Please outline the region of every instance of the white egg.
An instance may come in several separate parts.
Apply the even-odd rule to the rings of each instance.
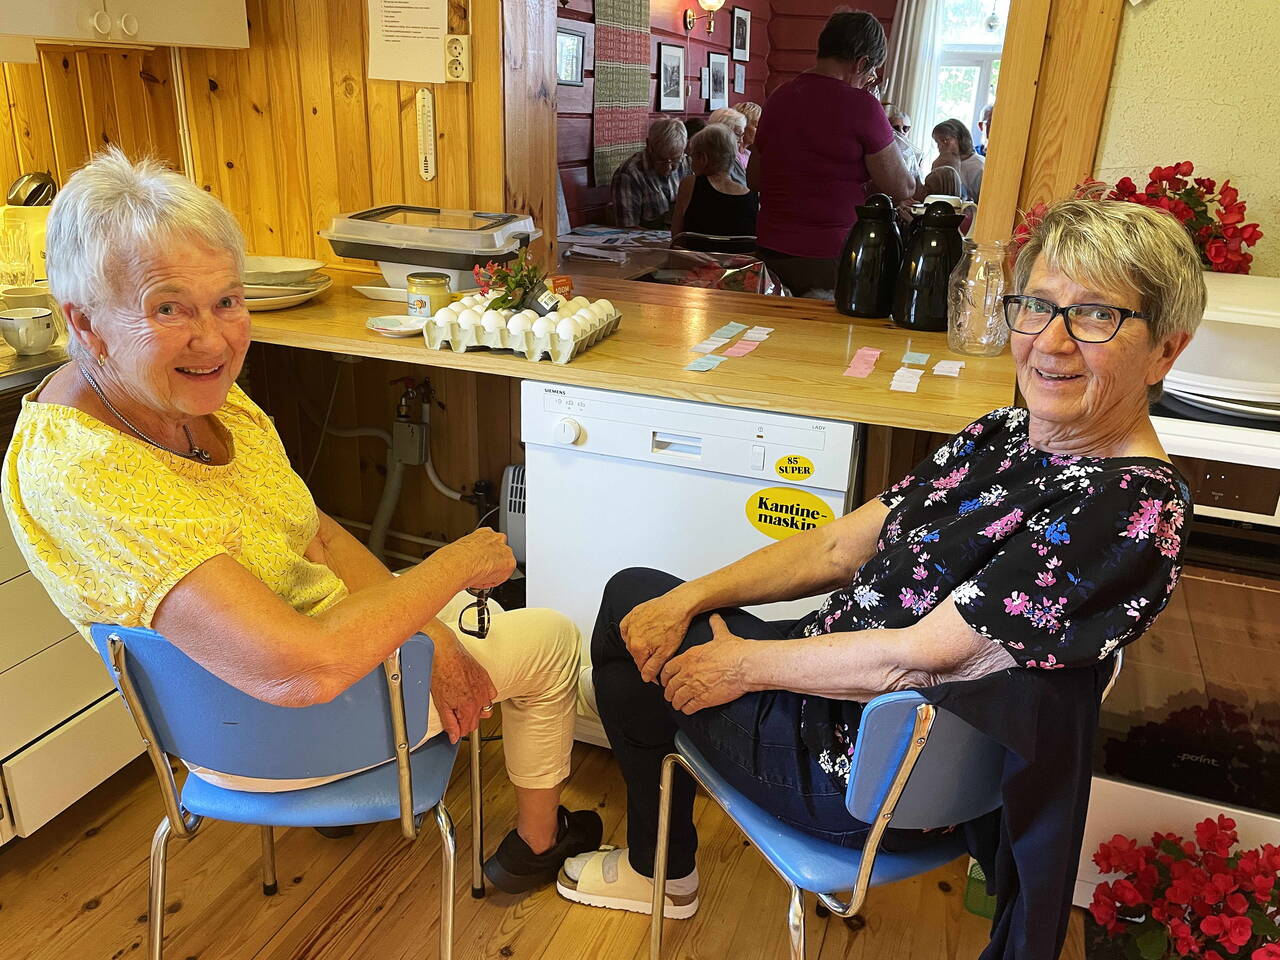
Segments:
[[[560,294],[556,293],[557,294],[553,294],[558,303],[559,307],[563,307],[569,302],[567,298]]]
[[[461,312],[457,317],[457,321],[461,327],[473,327],[481,322],[481,313],[473,308],[468,307]]]
[[[595,303],[604,308],[606,317],[615,315],[617,311],[611,301],[605,299],[601,299]]]
[[[580,335],[592,332],[598,324],[598,320],[594,314],[588,309],[583,309],[574,314],[573,318],[578,328]]]
[[[509,320],[507,324],[508,331],[513,334],[522,334],[530,331],[532,325],[532,321],[528,315],[530,311],[519,312]]]
[[[609,309],[600,302],[596,302],[589,307],[589,309],[598,322],[602,322],[608,318],[610,314]]]
[[[486,332],[494,332],[505,327],[506,321],[500,312],[493,310],[487,310],[483,315],[481,319],[481,325]]]
[[[571,340],[576,338],[579,332],[579,328],[575,319],[571,317],[565,317],[559,321],[556,327],[556,332],[559,337]]]
[[[578,296],[570,300],[567,305],[570,310],[575,312],[590,305],[588,299],[582,296]]]
[[[433,321],[438,324],[446,324],[456,319],[456,313],[449,307],[443,307],[434,314]]]
[[[552,313],[541,317],[534,321],[531,328],[532,332],[535,336],[543,336],[548,335],[554,331],[559,321],[548,319],[554,314],[554,310]]]

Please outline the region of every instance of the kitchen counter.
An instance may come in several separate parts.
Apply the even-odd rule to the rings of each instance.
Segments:
[[[422,338],[388,338],[364,329],[367,317],[404,312],[396,303],[370,300],[350,288],[353,283],[368,283],[368,275],[331,269],[336,284],[315,300],[294,308],[253,314],[253,339],[259,342],[529,379],[934,432],[954,432],[990,410],[1014,402],[1014,365],[1008,352],[994,358],[963,358],[967,364],[957,379],[924,373],[917,393],[890,392],[889,382],[911,337],[911,350],[930,354],[929,369],[939,359],[958,358],[947,350],[945,333],[909,333],[885,321],[846,318],[825,302],[577,276],[575,292],[591,299],[609,298],[623,317],[616,333],[564,365],[490,351],[463,353],[427,348]],[[716,371],[692,372],[682,368],[698,355],[689,349],[730,320],[775,328],[770,338],[748,356],[726,359]],[[842,376],[855,351],[863,345],[883,350],[873,373],[864,380]]]
[[[42,377],[68,359],[64,343],[60,341],[48,351],[37,355],[19,356],[4,341],[0,339],[0,391],[37,383]]]

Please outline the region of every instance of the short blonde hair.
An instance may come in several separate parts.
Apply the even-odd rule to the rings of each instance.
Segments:
[[[1207,296],[1199,253],[1185,227],[1171,214],[1131,202],[1082,199],[1067,199],[1051,206],[1018,254],[1014,274],[1015,291],[1024,291],[1037,260],[1082,284],[1109,290],[1133,289],[1139,296],[1139,310],[1146,316],[1152,344],[1179,333],[1193,335],[1203,317]],[[1162,385],[1156,384],[1148,391],[1151,400],[1159,399]]]
[[[746,119],[748,125],[754,124],[758,125],[762,111],[762,107],[757,103],[749,101],[745,101],[735,105],[734,109],[743,115]]]
[[[734,136],[741,138],[745,132],[747,125],[746,117],[739,110],[725,107],[717,109],[708,116],[708,125],[722,125],[730,130]]]
[[[730,170],[737,151],[737,142],[731,130],[721,123],[711,123],[694,135],[689,144],[689,154],[699,153],[706,157],[713,167],[713,172],[724,173]]]

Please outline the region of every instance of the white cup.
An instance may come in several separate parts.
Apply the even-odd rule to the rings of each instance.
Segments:
[[[48,351],[56,338],[57,332],[51,311],[46,307],[22,307],[0,312],[0,331],[5,339],[19,355],[36,355]]]

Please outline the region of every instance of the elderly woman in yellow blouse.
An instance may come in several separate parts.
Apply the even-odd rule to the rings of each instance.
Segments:
[[[560,785],[569,773],[580,636],[567,618],[546,609],[497,613],[485,641],[459,640],[449,625],[465,601],[464,589],[493,587],[509,577],[515,561],[502,535],[481,528],[394,577],[365,547],[317,508],[268,418],[236,384],[251,337],[242,286],[243,246],[239,227],[220,202],[179,175],[147,160],[135,165],[112,149],[75,174],[59,195],[48,218],[47,253],[51,289],[69,320],[71,359],[25,397],[3,471],[3,503],[30,567],[66,617],[88,638],[93,621],[154,628],[207,669],[239,689],[269,703],[295,708],[331,700],[376,667],[411,634],[423,629],[435,643],[428,738],[444,730],[456,743],[502,700],[507,770],[518,799],[517,825],[484,867],[495,886],[516,893],[550,881],[566,856],[597,848],[602,832],[598,815],[559,807]],[[197,768],[195,774],[245,791],[293,789],[298,781],[248,780]]]

